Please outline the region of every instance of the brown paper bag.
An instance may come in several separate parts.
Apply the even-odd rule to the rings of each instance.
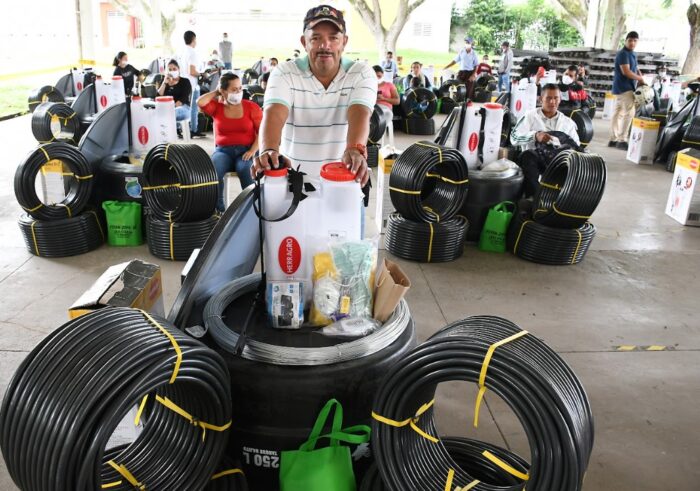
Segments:
[[[378,270],[377,276],[375,297],[374,304],[374,318],[381,322],[385,322],[392,314],[400,301],[411,286],[410,280],[400,267],[399,265],[387,259],[384,259]]]

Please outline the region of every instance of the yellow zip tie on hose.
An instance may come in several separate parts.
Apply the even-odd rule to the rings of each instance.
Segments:
[[[237,468],[232,468],[234,469],[228,469],[213,475],[211,479],[211,480],[215,480],[228,475],[238,474],[245,475],[245,474],[241,469]]]
[[[83,180],[92,179],[93,177],[93,175],[82,176],[78,176],[73,174],[70,175],[74,175],[75,179],[79,180]]]
[[[452,184],[459,185],[465,184],[469,182],[469,179],[458,181],[447,178],[438,174],[430,173],[426,173],[426,177],[430,177],[439,179],[443,181],[444,182]]]
[[[532,220],[527,220],[525,221],[524,221],[521,227],[516,240],[513,251],[514,255],[517,251],[517,250],[525,225],[532,222]]]
[[[562,216],[571,217],[571,218],[588,219],[591,217],[589,216],[577,215],[564,212],[561,211],[556,208],[556,204],[553,204],[552,209],[558,214]]]
[[[36,255],[40,257],[40,254],[37,239],[35,233],[35,229],[36,221],[34,220],[31,225],[31,229]]]
[[[423,206],[423,209],[434,215],[437,218],[437,222],[440,223],[440,215],[437,213],[431,208],[427,206]]]
[[[575,231],[577,232],[579,237],[578,241],[577,246],[572,257],[571,264],[574,264],[575,260],[580,248],[582,241],[582,235],[580,231],[578,230]]]
[[[126,468],[123,464],[117,464],[112,460],[106,462],[112,467],[134,487],[142,491],[145,491],[146,489],[145,485],[141,484]]]
[[[148,398],[148,394],[146,394],[143,398],[140,404],[136,415],[134,421],[134,426],[138,426],[139,424],[142,413],[145,408],[146,403]]]
[[[140,310],[143,316],[153,325],[157,328],[168,338],[172,345],[175,350],[177,357],[173,371],[172,375],[169,382],[171,384],[175,382],[182,360],[182,352],[177,342],[173,336],[144,310]]]
[[[156,394],[156,400],[164,406],[188,420],[192,424],[203,429],[202,438],[203,442],[205,439],[207,429],[218,432],[222,432],[228,429],[231,425],[231,421],[222,426],[218,426],[203,422],[195,418],[185,410],[178,406],[172,401],[166,397],[164,398]]]
[[[399,192],[405,194],[416,195],[420,195],[421,191],[420,190],[416,191],[406,190],[400,188],[392,187],[390,185],[389,189],[392,191]]]
[[[92,210],[88,210],[87,213],[89,213],[93,215],[94,216],[99,230],[103,241],[105,240],[105,238],[103,230],[98,216],[96,212]]]
[[[165,149],[164,156],[164,160],[168,161],[168,152],[170,145],[171,144],[167,144]]]
[[[529,333],[528,331],[524,330],[493,344],[489,347],[485,356],[482,366],[479,379],[479,390],[476,401],[474,419],[474,427],[477,428],[478,424],[480,408],[486,389],[485,383],[487,371],[494,352],[497,348],[515,340]]]
[[[183,185],[178,186],[182,189],[185,189],[202,187],[207,186],[217,185],[220,183],[217,181],[211,181],[207,182],[195,184]]]
[[[170,256],[171,260],[175,261],[174,254],[174,250],[173,233],[173,229],[175,224],[174,222],[170,222],[169,232],[170,252]]]
[[[51,159],[46,151],[43,147],[39,147],[39,148],[44,154],[47,160],[48,163],[49,161],[50,163]]]
[[[68,216],[68,218],[72,218],[72,212],[69,206],[63,203],[55,203],[55,206],[62,206],[66,208]]]
[[[540,182],[540,185],[546,188],[557,190],[560,190],[561,188],[561,187],[557,185],[553,185],[548,183]]]
[[[401,421],[397,421],[386,418],[372,411],[372,418],[382,423],[398,428],[408,426],[421,436],[434,443],[439,442],[438,438],[428,434],[419,428],[416,424],[420,418],[420,416],[426,412],[434,403],[434,399],[420,407],[414,417]]]
[[[454,491],[468,491],[476,487],[482,481],[476,480],[473,481],[467,485],[461,488],[458,488]]]
[[[438,150],[439,158],[439,163],[443,163],[443,156],[441,147],[435,145],[431,145],[420,142],[416,142],[416,145],[423,146],[429,148],[436,149]]]
[[[209,181],[209,182],[193,184],[184,184],[178,183],[162,185],[154,186],[148,186],[141,188],[144,190],[153,190],[174,188],[183,189],[197,188],[206,186],[219,185],[218,181]]]
[[[121,479],[120,481],[117,481],[101,485],[101,489],[107,489],[119,486],[122,484],[122,483]]]
[[[38,203],[40,204],[35,207],[30,209],[28,208],[24,208],[23,206],[23,209],[29,212],[33,212],[39,209],[43,206],[44,206],[43,203]]]
[[[176,184],[170,184],[154,186],[145,186],[141,189],[146,191],[162,189],[176,188],[180,188],[182,184],[178,183],[174,183]]]
[[[430,263],[432,258],[432,251],[434,235],[434,229],[433,225],[430,221],[429,223],[430,231],[430,240],[429,245],[427,262]]]
[[[452,491],[452,485],[454,477],[455,472],[454,469],[449,469],[445,485],[445,491]]]
[[[534,211],[534,215],[541,213],[548,213],[549,210],[545,208],[539,208],[541,209],[537,209]]]
[[[497,457],[491,453],[487,449],[481,454],[486,458],[499,467],[510,474],[522,480],[527,481],[529,480],[529,474],[522,473]]]

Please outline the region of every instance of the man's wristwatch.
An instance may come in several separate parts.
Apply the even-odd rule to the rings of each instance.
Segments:
[[[360,152],[362,156],[366,159],[368,158],[368,155],[366,146],[360,143],[356,143],[346,146],[346,151],[353,149],[354,149]]]

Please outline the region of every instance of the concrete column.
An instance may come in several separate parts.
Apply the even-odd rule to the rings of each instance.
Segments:
[[[588,7],[588,14],[586,26],[586,31],[584,41],[584,45],[587,47],[594,47],[596,42],[596,36],[598,20],[598,14],[599,10],[600,0],[590,0]]]
[[[89,62],[85,65],[94,65],[95,55],[95,45],[94,17],[93,0],[75,0],[77,25],[79,40],[79,52],[81,63],[83,59]]]

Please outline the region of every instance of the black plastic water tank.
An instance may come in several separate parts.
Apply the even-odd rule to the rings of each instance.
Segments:
[[[143,187],[142,174],[143,166],[131,164],[127,155],[114,155],[104,158],[100,164],[97,175],[98,181],[96,188],[99,202],[108,200],[125,201],[133,201],[142,202],[142,185]]]
[[[523,176],[520,172],[509,177],[501,178],[486,177],[488,174],[477,171],[470,171],[469,180],[469,191],[466,202],[462,209],[461,214],[467,217],[469,224],[466,241],[478,241],[488,213],[489,208],[503,201],[510,201],[517,202],[522,192]]]
[[[392,344],[373,354],[346,362],[312,366],[286,366],[254,361],[219,350],[226,361],[231,376],[233,408],[230,444],[227,453],[229,457],[241,461],[250,489],[270,491],[279,489],[279,471],[280,455],[283,450],[295,450],[307,439],[319,411],[329,399],[336,398],[341,402],[344,412],[343,427],[371,423],[372,401],[383,376],[395,362],[416,345],[414,323],[410,318],[404,331]],[[258,313],[253,319],[248,334],[256,340],[273,344],[301,347],[332,346],[347,341],[328,337],[306,328],[299,331],[274,330],[266,326],[265,313]],[[354,468],[358,484],[371,463],[369,444],[351,448]],[[224,312],[224,319],[237,319],[236,323],[242,323],[251,304],[253,294],[247,294]],[[319,443],[319,447],[328,446],[328,441]]]

